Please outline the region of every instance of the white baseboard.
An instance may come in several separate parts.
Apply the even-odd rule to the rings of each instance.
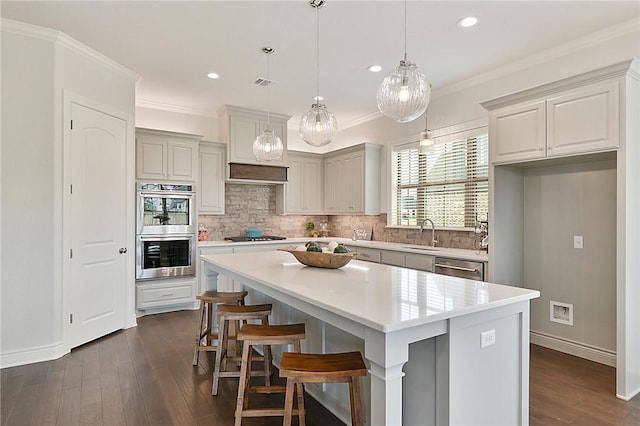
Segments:
[[[640,394],[640,388],[637,388],[632,392],[627,395],[623,395],[617,394],[616,395],[617,398],[627,402],[634,398],[636,395]]]
[[[538,332],[530,331],[530,342],[534,344],[589,360],[616,368],[616,353],[612,351],[592,346],[546,334]]]
[[[5,353],[0,354],[0,368],[5,368],[41,362],[57,359],[70,352],[64,348],[62,341],[56,344]]]

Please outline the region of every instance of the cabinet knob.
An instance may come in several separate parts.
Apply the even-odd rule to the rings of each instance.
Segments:
[[[119,251],[120,255],[121,254],[127,253],[127,249],[125,248],[120,248]]]

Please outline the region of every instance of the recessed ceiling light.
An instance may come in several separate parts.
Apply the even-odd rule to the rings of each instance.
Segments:
[[[213,79],[218,79],[219,77],[220,76],[216,73],[212,72],[207,74],[207,77]]]
[[[372,65],[367,68],[370,72],[378,72],[382,70],[382,67],[378,65]]]
[[[324,100],[324,97],[322,96],[318,96],[320,95],[316,96],[312,99],[315,99],[313,100],[319,102]]]
[[[477,24],[478,20],[476,17],[472,16],[468,16],[459,20],[457,24],[460,27],[465,28],[473,26]]]

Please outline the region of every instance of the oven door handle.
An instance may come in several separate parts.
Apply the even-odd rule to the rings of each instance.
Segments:
[[[177,192],[157,192],[139,191],[139,195],[143,197],[147,197],[170,198],[189,198],[193,197],[194,193],[193,191]]]

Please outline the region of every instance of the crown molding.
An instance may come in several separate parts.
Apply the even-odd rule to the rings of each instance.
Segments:
[[[20,22],[2,18],[1,22],[2,30],[14,34],[38,39],[51,42],[55,45],[66,48],[112,71],[128,80],[135,82],[137,85],[141,77],[136,73],[121,65],[113,60],[78,41],[59,31]]]
[[[158,110],[177,113],[201,116],[208,117],[217,117],[217,116],[215,111],[190,107],[176,105],[137,98],[136,101],[136,107]]]
[[[380,111],[376,111],[366,115],[347,121],[340,125],[341,130],[350,128],[362,124],[372,121],[383,116],[383,115]]]
[[[627,75],[629,70],[637,71],[638,59],[635,58],[577,75],[513,93],[493,99],[481,102],[480,103],[484,108],[490,111],[517,103],[550,96],[560,91],[564,91],[574,89],[589,84]]]
[[[432,99],[441,97],[493,80],[521,71],[536,65],[542,64],[578,51],[600,44],[605,41],[611,40],[635,32],[640,32],[640,21],[633,19],[612,26],[579,38],[569,42],[527,57],[523,59],[474,77],[442,87],[433,90]]]

